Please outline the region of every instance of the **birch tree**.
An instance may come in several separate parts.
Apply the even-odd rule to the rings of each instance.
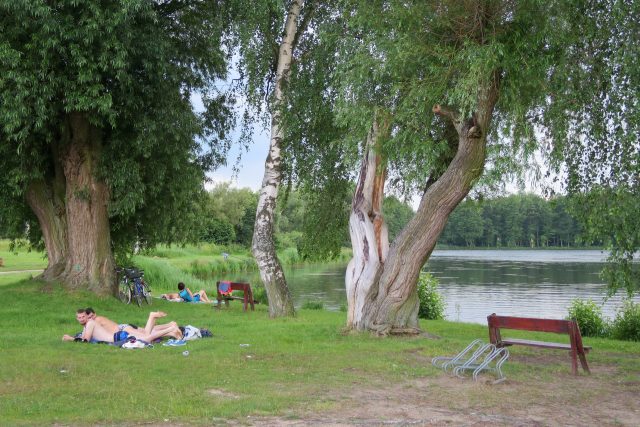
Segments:
[[[269,312],[271,317],[294,315],[294,306],[282,267],[276,253],[274,235],[278,196],[283,182],[283,173],[291,167],[283,162],[287,155],[284,143],[287,131],[284,116],[291,107],[290,93],[303,93],[306,86],[291,85],[292,68],[303,60],[304,52],[300,47],[315,37],[310,29],[317,17],[323,15],[316,12],[323,6],[301,0],[282,1],[274,0],[249,5],[242,2],[237,3],[238,9],[234,11],[235,20],[234,41],[238,46],[240,79],[238,93],[247,99],[251,119],[267,121],[270,131],[270,142],[261,189],[259,195],[252,245],[252,252],[257,263],[269,300]],[[297,141],[290,141],[294,146]]]

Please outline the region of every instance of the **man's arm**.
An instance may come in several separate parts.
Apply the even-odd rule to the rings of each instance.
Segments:
[[[83,340],[90,341],[93,335],[93,331],[97,323],[93,320],[89,320],[85,325],[83,330],[82,337]]]

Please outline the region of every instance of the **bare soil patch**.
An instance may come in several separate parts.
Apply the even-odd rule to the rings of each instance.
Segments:
[[[615,365],[592,365],[592,375],[572,376],[567,357],[552,351],[538,354],[518,357],[518,362],[531,367],[531,371],[497,385],[490,384],[494,377],[488,375],[476,383],[470,378],[461,379],[442,372],[432,377],[409,379],[401,383],[381,382],[355,385],[348,389],[329,391],[317,397],[319,402],[326,401],[332,403],[329,410],[292,412],[283,417],[248,418],[231,424],[279,426],[439,426],[443,425],[464,426],[636,426],[640,425],[640,372],[637,381],[622,381]],[[549,374],[541,375],[536,369],[550,365],[566,366],[566,370],[549,378]],[[424,364],[424,357],[416,352],[416,362]]]

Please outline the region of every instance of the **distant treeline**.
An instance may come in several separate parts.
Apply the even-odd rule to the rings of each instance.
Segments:
[[[439,239],[440,244],[455,246],[476,247],[571,247],[586,245],[581,239],[582,227],[570,213],[570,201],[565,197],[557,197],[548,201],[536,195],[527,194],[482,200],[466,200],[457,207],[450,217],[446,227]]]
[[[454,210],[439,240],[439,244],[460,247],[567,247],[586,246],[581,239],[581,227],[570,213],[569,201],[565,196],[547,200],[535,195],[513,195],[507,197],[479,200],[465,200]],[[249,189],[232,188],[228,183],[222,183],[209,190],[203,203],[204,211],[201,216],[200,230],[195,230],[201,241],[224,245],[234,244],[247,248],[251,245],[258,195]],[[293,247],[302,252],[303,232],[308,214],[306,199],[297,191],[292,190],[278,212],[276,226],[276,245],[279,250]],[[388,228],[390,242],[394,239],[414,214],[410,206],[395,197],[385,197],[383,211]],[[340,246],[351,247],[347,225],[339,230],[324,230],[334,234]],[[350,200],[346,200],[340,209],[332,210],[332,214],[343,216],[346,224],[349,213]],[[0,217],[0,237],[10,235],[3,228]]]

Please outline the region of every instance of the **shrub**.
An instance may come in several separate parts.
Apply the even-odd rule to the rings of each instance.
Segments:
[[[420,318],[433,320],[444,319],[444,314],[445,304],[444,299],[437,290],[438,283],[437,279],[432,276],[428,273],[420,273],[418,284],[418,294],[420,302],[419,313]]]
[[[264,286],[256,285],[257,286],[252,286],[252,290],[254,301],[256,301],[260,303],[261,304],[268,305],[268,300],[266,290]]]
[[[577,322],[580,329],[581,335],[592,337],[602,337],[607,335],[607,322],[603,319],[602,310],[592,299],[584,300],[578,298],[573,300],[568,310],[568,319],[575,319]]]
[[[640,341],[640,304],[634,304],[631,300],[627,300],[618,311],[612,325],[612,336],[616,339],[632,341]]]
[[[317,310],[321,310],[325,307],[324,306],[322,302],[307,301],[303,303],[302,308],[302,309]]]

